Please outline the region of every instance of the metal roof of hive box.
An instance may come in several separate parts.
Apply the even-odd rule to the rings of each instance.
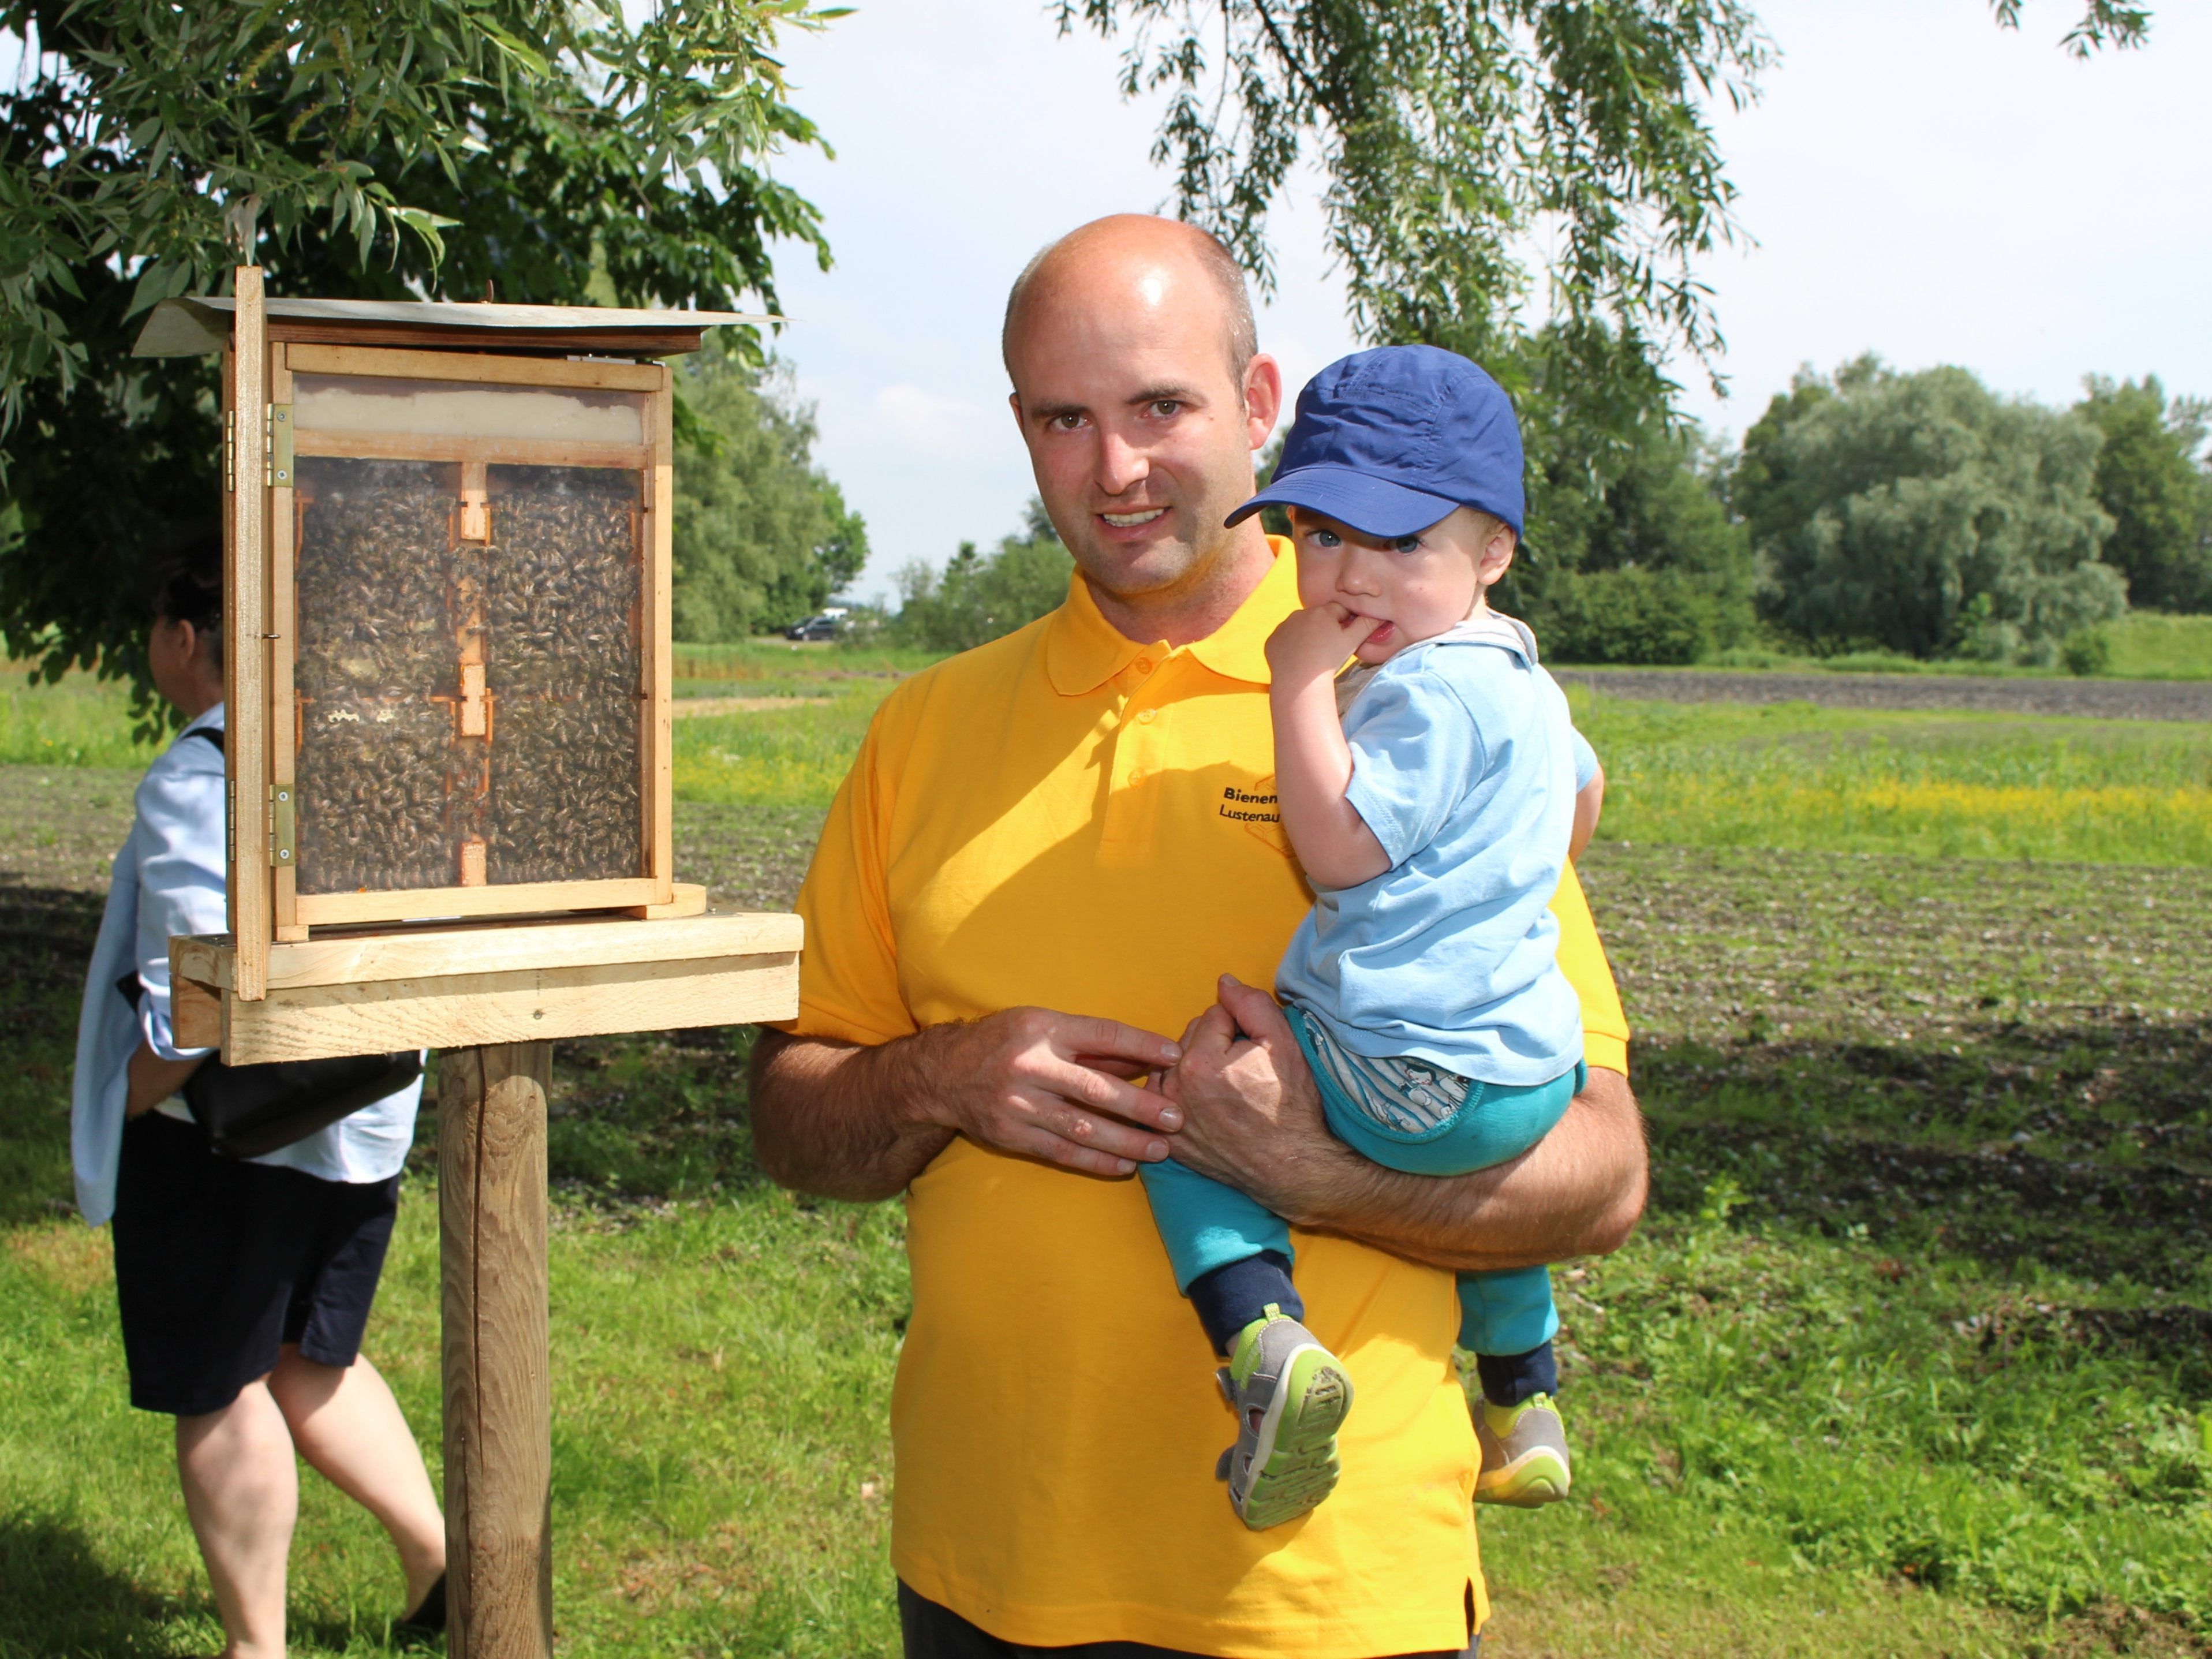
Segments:
[[[271,339],[336,344],[447,347],[660,356],[696,350],[706,328],[722,325],[771,324],[783,319],[761,315],[725,312],[440,302],[270,298],[264,303]],[[230,343],[235,300],[227,295],[169,299],[157,303],[135,344],[134,356],[147,357],[210,355]]]

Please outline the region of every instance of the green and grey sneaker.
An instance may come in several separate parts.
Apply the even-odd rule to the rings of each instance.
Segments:
[[[1483,1459],[1475,1492],[1475,1502],[1534,1508],[1565,1498],[1571,1486],[1570,1460],[1563,1424],[1554,1401],[1540,1392],[1514,1407],[1498,1406],[1478,1395],[1471,1410]]]
[[[1340,1361],[1303,1326],[1272,1304],[1240,1334],[1231,1364],[1217,1372],[1218,1381],[1240,1420],[1237,1442],[1221,1454],[1215,1477],[1226,1482],[1232,1507],[1248,1527],[1257,1531],[1283,1524],[1312,1510],[1328,1496],[1340,1477],[1335,1437],[1352,1403],[1352,1383]]]

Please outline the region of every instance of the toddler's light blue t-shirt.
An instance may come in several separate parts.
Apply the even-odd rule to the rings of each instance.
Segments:
[[[1518,621],[1492,614],[1404,650],[1383,664],[1347,709],[1343,721],[1354,765],[1347,796],[1393,862],[1389,871],[1355,888],[1317,890],[1317,903],[1296,932],[1277,975],[1278,994],[1310,1012],[1347,1048],[1364,1056],[1419,1058],[1463,1076],[1509,1087],[1542,1085],[1571,1070],[1583,1058],[1579,1000],[1555,961],[1559,927],[1548,907],[1566,862],[1577,766],[1565,696],[1538,663],[1534,639]]]
[[[1573,756],[1573,788],[1577,795],[1595,778],[1599,769],[1599,763],[1593,748],[1579,731],[1571,727],[1570,733]]]

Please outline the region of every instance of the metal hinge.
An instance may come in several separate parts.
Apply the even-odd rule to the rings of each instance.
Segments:
[[[290,404],[269,404],[266,426],[268,462],[266,482],[272,488],[291,488],[295,480],[294,408]]]
[[[270,814],[270,862],[272,866],[287,867],[294,866],[295,855],[295,793],[293,786],[271,784],[269,788]]]
[[[234,491],[236,480],[235,441],[235,411],[224,410],[222,474],[227,492]]]

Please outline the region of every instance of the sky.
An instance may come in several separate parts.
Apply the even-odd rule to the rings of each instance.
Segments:
[[[2212,263],[2212,216],[2202,210],[2212,170],[2212,8],[2164,0],[2147,49],[2075,62],[2057,46],[2080,0],[2027,0],[2021,33],[1997,29],[1983,0],[1768,0],[1759,10],[1781,56],[1751,111],[1714,115],[1747,240],[1704,262],[1727,342],[1725,400],[1713,398],[1696,363],[1676,365],[1692,414],[1738,434],[1807,362],[1826,370],[1869,349],[1899,368],[1963,363],[2003,392],[2067,403],[2087,373],[2160,376],[2170,391],[2212,394],[2212,335],[2203,296]],[[817,36],[787,36],[782,47],[798,106],[819,124],[837,159],[793,152],[772,169],[822,208],[836,263],[825,275],[789,246],[778,262],[782,305],[794,320],[778,342],[820,424],[817,459],[866,519],[872,552],[855,594],[890,592],[896,569],[1013,532],[1033,489],[996,351],[1006,287],[1032,252],[1062,232],[1101,214],[1164,206],[1170,182],[1148,160],[1156,112],[1115,92],[1118,46],[1086,35],[1060,38],[1038,0],[866,0]],[[1290,387],[1356,345],[1327,262],[1314,179],[1275,216],[1281,289],[1261,316],[1261,345],[1282,359]]]

